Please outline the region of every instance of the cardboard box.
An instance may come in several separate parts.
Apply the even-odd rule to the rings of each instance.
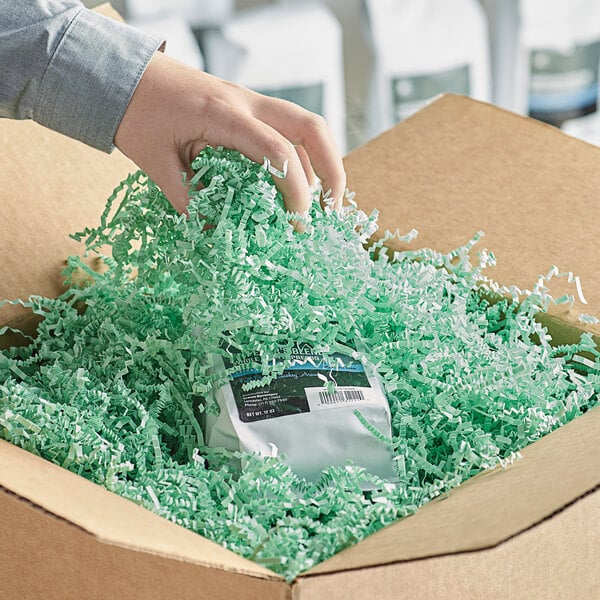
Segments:
[[[277,575],[90,482],[7,443],[0,441],[0,598],[5,599],[232,599],[259,600],[489,598],[600,598],[600,409],[595,409],[523,450],[523,458],[506,469],[499,468],[479,474],[445,497],[318,565],[289,585]],[[600,314],[600,254],[596,235],[600,219],[600,150],[568,137],[553,128],[458,96],[443,96],[421,112],[346,157],[350,188],[356,190],[360,207],[381,209],[381,227],[419,228],[417,244],[447,250],[464,242],[478,229],[486,230],[485,246],[495,251],[499,263],[494,275],[503,282],[527,286],[553,263],[582,275],[588,312]],[[28,122],[0,123],[1,224],[0,298],[60,293],[60,272],[66,256],[81,250],[67,235],[97,221],[108,194],[134,166],[117,152],[110,157]],[[576,310],[569,312],[556,310],[546,320],[563,340],[580,330]],[[4,306],[0,312],[0,327],[9,323],[33,326],[19,307]],[[600,327],[587,326],[596,335]]]

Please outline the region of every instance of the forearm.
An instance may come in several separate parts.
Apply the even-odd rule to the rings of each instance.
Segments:
[[[187,67],[156,52],[161,40],[87,10],[77,0],[0,0],[0,116],[23,119],[31,118],[43,125],[102,150],[111,151],[114,144],[149,174],[179,211],[185,211],[188,199],[180,174],[189,171],[191,159],[206,145],[220,145],[240,151],[254,161],[262,163],[266,157],[278,171],[287,171],[286,177],[274,177],[290,212],[306,213],[312,200],[310,185],[320,178],[324,189],[340,204],[345,188],[345,175],[341,158],[326,122],[322,118],[288,102],[264,96]]]
[[[0,0],[0,116],[18,119],[31,118],[43,125],[105,151],[112,150],[114,136],[133,93],[147,65],[161,43],[158,39],[85,9],[79,1],[40,0],[22,1]]]

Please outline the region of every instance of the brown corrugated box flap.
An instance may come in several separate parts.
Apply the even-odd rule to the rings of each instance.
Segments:
[[[524,532],[507,542],[483,551],[458,553],[411,561],[300,578],[293,587],[292,600],[439,600],[589,600],[600,598],[600,529],[590,525],[600,521],[600,491],[581,499],[547,520]]]
[[[231,571],[269,579],[281,579],[278,575],[184,528],[170,522],[128,500],[122,498],[68,471],[0,439],[0,485],[37,506],[76,525],[106,542],[163,556],[167,556],[209,567],[224,568]]]
[[[27,121],[10,121],[3,119],[0,123],[0,144],[3,150],[0,159],[0,172],[2,176],[2,188],[0,192],[0,219],[3,225],[1,244],[2,260],[0,264],[0,298],[26,298],[31,294],[55,296],[63,291],[61,272],[69,255],[81,253],[82,246],[69,238],[69,234],[82,230],[86,225],[97,224],[106,200],[119,180],[135,169],[133,164],[117,151],[110,156]],[[16,306],[4,306],[0,311],[0,325],[11,323],[26,311]]]
[[[573,311],[567,312],[565,306],[554,307],[551,312],[570,324],[600,333],[600,326],[583,326],[577,319],[581,312],[600,315],[600,149],[565,135],[556,128],[459,96],[446,94],[413,116],[347,156],[348,188],[355,191],[359,206],[365,210],[380,209],[380,231],[399,228],[404,233],[415,227],[420,235],[412,244],[389,244],[397,249],[428,247],[445,252],[462,245],[481,229],[486,235],[474,249],[487,248],[495,253],[499,264],[485,272],[502,283],[530,289],[540,274],[546,274],[552,265],[580,276],[587,305],[576,303]],[[556,293],[568,292],[577,296],[576,287],[561,279]]]
[[[254,577],[221,568],[212,568],[196,563],[101,542],[84,530],[39,508],[0,488],[0,520],[2,524],[0,539],[0,597],[4,600],[161,600],[169,599],[184,600],[289,600],[290,588],[283,580]]]

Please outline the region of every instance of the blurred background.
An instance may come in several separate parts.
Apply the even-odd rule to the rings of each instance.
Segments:
[[[600,1],[591,0],[112,0],[112,4],[132,25],[167,38],[167,53],[186,63],[267,94],[289,99],[326,117],[343,152],[351,150],[414,112],[439,93],[448,91],[470,96],[560,127],[567,133],[593,144],[600,144],[600,114],[598,107],[600,51]],[[98,5],[100,0],[87,0],[88,7]]]

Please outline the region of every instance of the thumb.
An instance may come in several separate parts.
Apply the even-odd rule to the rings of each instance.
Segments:
[[[189,202],[188,192],[189,186],[188,182],[192,176],[192,172],[189,166],[184,164],[174,153],[161,162],[160,166],[153,170],[152,178],[172,205],[178,212],[187,214],[187,206]]]

